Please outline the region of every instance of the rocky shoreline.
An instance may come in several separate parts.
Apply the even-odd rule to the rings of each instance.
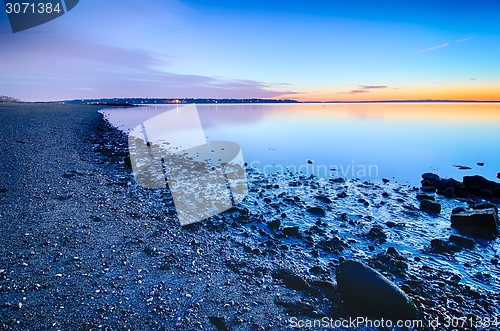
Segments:
[[[466,212],[498,208],[496,189],[476,190],[461,182],[424,175],[422,188],[388,182],[367,182],[337,178],[330,180],[293,174],[265,175],[252,168],[246,168],[250,192],[243,202],[225,213],[183,228],[179,225],[170,193],[165,189],[144,189],[136,185],[123,159],[128,155],[127,137],[104,120],[95,106],[21,105],[0,105],[0,116],[5,127],[0,136],[1,156],[9,162],[0,185],[0,330],[275,330],[300,329],[297,322],[323,319],[346,320],[359,316],[359,307],[345,304],[347,293],[338,287],[336,271],[341,264],[354,259],[377,271],[406,295],[419,311],[415,318],[427,322],[438,320],[443,330],[447,322],[453,318],[500,318],[499,294],[498,240],[496,236],[483,236],[451,227],[451,216]],[[463,330],[477,330],[482,328],[465,324]],[[325,330],[326,326],[307,329]]]

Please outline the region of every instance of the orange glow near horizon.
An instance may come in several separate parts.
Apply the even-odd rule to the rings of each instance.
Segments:
[[[435,86],[431,87],[401,88],[392,88],[372,90],[368,90],[368,92],[362,93],[349,94],[349,92],[335,92],[331,91],[311,92],[305,92],[298,94],[285,94],[279,97],[281,99],[294,99],[302,102],[315,101],[321,102],[336,101],[342,101],[353,102],[395,100],[457,100],[480,101],[500,101],[500,86],[464,86],[448,88],[436,84]]]
[[[266,107],[273,107],[275,113],[285,112],[290,116],[303,116],[308,117],[317,115],[334,117],[351,116],[355,116],[370,119],[383,118],[388,119],[399,120],[446,122],[454,121],[467,122],[479,122],[496,125],[500,124],[500,104],[494,103],[424,103],[399,103],[381,103],[371,104],[363,103],[357,104],[353,103],[343,104],[323,104],[319,103],[308,104],[305,108],[303,104],[284,104],[269,105]]]

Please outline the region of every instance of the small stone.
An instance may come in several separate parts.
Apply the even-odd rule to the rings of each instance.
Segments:
[[[475,241],[471,239],[462,236],[456,235],[451,235],[449,239],[449,241],[459,246],[465,247],[471,249],[475,247]]]
[[[472,205],[471,204],[471,208],[475,210],[484,209],[493,208],[497,210],[497,209],[496,205],[490,202],[483,201],[481,202],[476,203]]]
[[[309,160],[307,160],[307,164],[313,164],[313,161]]]
[[[283,228],[283,232],[286,236],[290,236],[298,238],[302,237],[301,236],[301,235],[299,226],[294,226],[292,227],[287,227]]]
[[[229,328],[223,318],[217,317],[209,317],[209,321],[215,326],[216,326],[219,331],[229,331]]]
[[[483,165],[484,167],[484,162],[477,162],[477,165],[482,167]]]
[[[457,246],[453,244],[451,244],[446,241],[442,239],[433,239],[430,244],[432,249],[437,252],[440,253],[449,253],[456,252],[462,250]]]
[[[271,221],[268,223],[268,227],[272,230],[276,230],[280,228],[281,224],[281,221],[278,219]]]
[[[491,231],[494,234],[498,234],[498,218],[496,210],[493,208],[489,208],[487,209],[483,209],[468,211],[463,211],[463,212],[451,215],[451,222],[453,226],[458,227],[469,226],[481,228]]]
[[[437,213],[440,213],[441,211],[441,204],[437,202],[429,200],[421,200],[420,207],[421,209]]]
[[[457,214],[465,211],[467,210],[463,207],[457,207],[452,210],[452,214]]]
[[[279,269],[272,272],[272,277],[282,281],[288,288],[296,290],[308,290],[311,288],[310,284],[306,281],[300,276],[289,270],[283,269]]]
[[[416,198],[421,201],[422,200],[428,200],[435,201],[435,198],[432,196],[431,196],[424,194],[418,194],[417,193]]]
[[[324,217],[326,216],[326,212],[323,208],[319,207],[309,207],[305,210],[309,213],[316,216]]]
[[[390,182],[390,180],[386,178],[382,178],[382,182],[386,183]]]

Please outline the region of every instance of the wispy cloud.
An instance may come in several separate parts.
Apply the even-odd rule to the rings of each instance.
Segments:
[[[473,39],[473,37],[470,37],[466,38],[455,41],[457,43],[467,41],[471,39]]]
[[[184,74],[178,74],[157,69],[157,67],[168,67],[172,60],[172,56],[135,49],[130,49],[88,41],[61,37],[57,35],[48,35],[42,39],[34,34],[24,34],[20,36],[12,35],[0,35],[0,44],[7,45],[0,53],[0,89],[9,95],[14,95],[26,101],[138,96],[161,97],[229,98],[275,98],[284,94],[293,95],[297,93],[284,83],[277,84],[252,80]],[[37,85],[36,90],[29,86]]]
[[[476,80],[478,78],[470,78],[470,80]]]
[[[387,86],[381,85],[361,85],[359,86],[363,89],[383,89],[387,88]]]
[[[445,44],[440,45],[425,49],[409,54],[412,55],[425,52],[434,50],[442,48],[449,46],[449,43],[445,43]]]
[[[388,88],[388,86],[382,85],[358,85],[359,88],[358,89],[354,89],[348,92],[339,92],[336,94],[356,94],[369,93],[371,89],[384,89]]]
[[[357,90],[352,90],[348,93],[351,94],[367,93],[369,92],[369,90],[359,89],[355,89]]]

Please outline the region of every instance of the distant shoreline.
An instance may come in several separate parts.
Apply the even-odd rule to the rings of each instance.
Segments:
[[[309,104],[313,103],[330,104],[348,104],[371,103],[500,103],[500,101],[456,100],[435,100],[431,99],[411,100],[386,100],[376,101],[372,100],[364,101],[302,101],[287,99],[226,99],[204,98],[182,98],[178,99],[172,98],[108,98],[104,99],[90,99],[53,101],[50,103],[76,104],[97,105],[120,106],[145,105],[180,104],[263,104],[267,103],[278,104]]]

